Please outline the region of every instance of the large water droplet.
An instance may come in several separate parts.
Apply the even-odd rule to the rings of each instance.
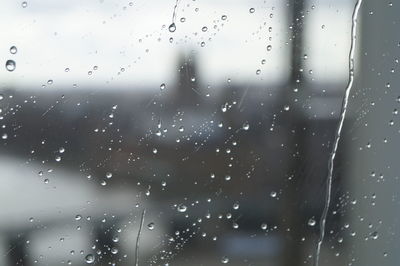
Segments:
[[[16,64],[14,60],[7,60],[6,62],[6,66],[5,64],[7,70],[11,72],[15,70],[16,66]]]

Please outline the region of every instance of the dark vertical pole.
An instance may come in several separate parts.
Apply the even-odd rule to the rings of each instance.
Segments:
[[[297,175],[302,163],[302,155],[305,151],[302,149],[305,136],[303,130],[304,124],[301,110],[297,110],[293,107],[292,111],[288,117],[282,122],[286,125],[287,135],[291,140],[289,146],[292,150],[288,150],[288,173],[293,178],[288,187],[288,195],[285,204],[285,209],[282,216],[284,226],[283,230],[290,229],[285,236],[285,253],[283,257],[282,265],[287,266],[303,265],[303,261],[302,257],[303,253],[301,238],[304,229],[302,221],[302,216],[301,205],[302,195],[298,188],[301,177]],[[292,45],[291,54],[291,58],[290,79],[287,87],[282,96],[283,104],[289,104],[293,101],[291,93],[295,87],[301,92],[301,81],[299,84],[297,80],[302,80],[302,72],[299,70],[302,68],[303,48],[304,18],[305,0],[288,0],[288,17],[290,29],[291,29],[289,39]],[[297,152],[299,156],[292,157]]]

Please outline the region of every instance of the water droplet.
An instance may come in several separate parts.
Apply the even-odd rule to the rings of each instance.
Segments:
[[[375,231],[371,233],[371,238],[375,240],[378,239],[379,235],[377,231]]]
[[[268,229],[267,228],[267,224],[266,223],[262,223],[261,225],[261,229],[264,230]]]
[[[11,46],[10,49],[10,53],[12,54],[16,54],[17,52],[17,47],[15,46]]]
[[[202,26],[202,31],[205,32],[209,29],[205,26],[203,28]]]
[[[2,133],[2,139],[5,140],[9,137],[8,136],[5,132],[3,135]]]
[[[267,51],[271,51],[272,49],[272,45],[268,45],[267,47]]]
[[[61,160],[61,156],[56,156],[55,159],[55,161],[60,162]]]
[[[170,26],[168,28],[171,33],[176,31],[176,27],[175,23],[174,23],[170,24]]]
[[[7,60],[6,62],[6,66],[5,64],[7,70],[11,72],[15,70],[16,66],[16,64],[14,60]]]
[[[308,225],[311,226],[315,226],[316,224],[316,220],[314,218],[310,218],[308,221]]]
[[[24,0],[21,4],[22,7],[25,8],[27,7],[27,2],[25,1]]]
[[[271,191],[270,194],[271,197],[274,198],[277,196],[277,192],[273,191]]]
[[[237,202],[233,204],[233,209],[237,210],[237,208],[238,210],[240,206],[238,202]]]
[[[149,230],[153,230],[155,226],[156,225],[152,222],[147,225],[147,226]]]
[[[160,86],[160,90],[164,90],[166,87],[165,83],[162,83]]]
[[[226,112],[227,110],[227,108],[228,104],[226,103],[221,106],[221,110],[222,112]]]
[[[111,172],[107,172],[106,174],[106,178],[110,179],[112,177],[112,173]]]
[[[180,126],[178,130],[180,131],[178,132],[184,132],[184,127],[182,126]]]
[[[152,154],[157,154],[158,150],[155,148],[153,148],[152,152],[154,153]]]
[[[64,153],[65,152],[65,148],[61,147],[59,149],[59,153]]]
[[[250,13],[254,13],[255,11],[255,9],[254,8],[250,8],[249,11]]]
[[[94,255],[90,254],[89,254],[85,257],[85,261],[87,264],[91,264],[94,263],[95,259]]]
[[[242,127],[242,129],[247,131],[248,129],[249,131],[250,126],[248,122],[245,122]]]
[[[187,208],[185,205],[181,204],[179,204],[177,208],[178,212],[182,212],[180,213],[186,212]]]
[[[223,256],[221,259],[221,261],[223,264],[227,264],[229,262],[229,258],[227,256]]]
[[[225,180],[227,181],[231,180],[231,176],[229,175],[225,175]]]
[[[227,16],[226,15],[222,15],[221,18],[222,20],[226,20],[227,18]]]
[[[75,220],[77,221],[81,220],[82,216],[78,214],[78,215],[75,216]]]
[[[289,111],[290,110],[290,106],[289,105],[285,105],[284,108],[285,111]]]

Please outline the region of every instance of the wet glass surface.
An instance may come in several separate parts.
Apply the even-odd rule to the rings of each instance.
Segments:
[[[400,8],[397,2],[366,0],[362,1],[304,0],[226,1],[196,0],[146,1],[88,0],[56,1],[42,0],[16,1],[3,0],[0,9],[5,11],[0,18],[0,56],[3,66],[0,70],[0,201],[0,265],[271,265],[397,265],[399,240],[399,179],[398,148],[400,143],[398,122],[400,37],[398,31]]]

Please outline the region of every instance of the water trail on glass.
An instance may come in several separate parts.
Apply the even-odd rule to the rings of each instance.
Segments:
[[[172,21],[172,23],[175,23],[176,17],[176,13],[178,5],[179,0],[176,0],[173,12]]]
[[[138,233],[136,241],[135,256],[135,266],[139,266],[139,245],[141,233],[144,222],[144,220],[146,209],[143,209],[141,217],[140,225],[139,226]]]
[[[349,76],[347,85],[345,90],[345,94],[342,101],[341,111],[338,125],[336,131],[331,154],[328,163],[328,172],[326,190],[325,203],[323,211],[320,220],[320,233],[318,242],[316,248],[314,266],[319,266],[319,261],[322,243],[323,243],[325,235],[325,231],[326,221],[330,205],[331,199],[332,182],[333,176],[334,163],[337,151],[341,136],[343,126],[346,115],[348,104],[349,97],[350,93],[354,80],[354,61],[355,47],[357,24],[357,19],[359,10],[363,0],[357,0],[353,12],[352,17],[351,40],[349,56]]]

